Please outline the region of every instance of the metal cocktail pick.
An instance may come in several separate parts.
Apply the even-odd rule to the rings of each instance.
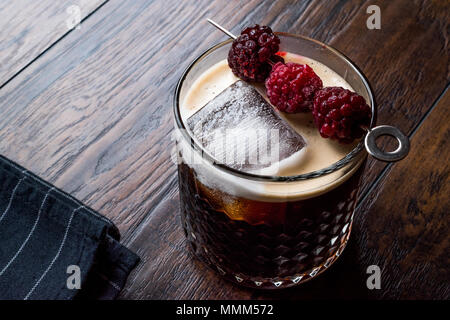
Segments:
[[[226,29],[221,26],[212,20],[208,18],[207,21],[230,37],[230,38],[234,39],[238,38]]]
[[[389,162],[394,162],[402,159],[409,153],[410,145],[409,138],[404,134],[397,128],[392,126],[386,125],[381,125],[371,128],[363,128],[367,133],[364,142],[367,152],[375,158],[382,161]],[[391,152],[384,151],[379,148],[376,143],[377,138],[385,135],[391,136],[397,139],[398,143],[397,149]],[[229,31],[212,20],[208,18],[207,21],[227,35],[234,40],[234,39],[238,38]],[[269,60],[269,62],[272,66],[274,63]],[[372,111],[375,109],[372,107]]]

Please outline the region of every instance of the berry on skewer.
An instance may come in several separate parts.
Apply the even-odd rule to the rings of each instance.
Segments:
[[[371,116],[371,110],[363,97],[349,90],[339,87],[326,87],[319,90],[315,93],[314,103],[312,113],[314,118],[314,122],[322,137],[337,140],[341,143],[350,143],[357,139],[361,138],[366,131],[370,124]]]
[[[336,140],[342,143],[350,143],[363,136],[369,126],[371,117],[371,110],[363,97],[354,92],[338,87],[323,87],[322,81],[309,65],[289,62],[285,64],[283,58],[277,55],[279,48],[280,40],[272,31],[270,27],[257,25],[243,30],[241,35],[237,37],[227,30],[208,18],[209,22],[234,40],[228,55],[228,63],[233,73],[244,81],[253,82],[265,82],[266,92],[271,103],[279,110],[287,113],[312,112],[314,122],[322,137]]]
[[[228,55],[228,63],[233,73],[237,76],[245,81],[254,82],[264,82],[267,90],[267,95],[271,103],[278,109],[283,112],[289,113],[310,112],[312,108],[315,91],[323,87],[321,80],[308,65],[304,64],[290,63],[284,64],[283,58],[276,54],[279,50],[280,39],[272,31],[270,27],[257,25],[253,27],[244,29],[239,37],[235,36],[230,32],[210,19],[208,19],[209,22],[232,38],[234,39],[233,43]]]
[[[274,64],[269,76],[265,82],[266,92],[270,102],[280,110],[287,113],[310,112],[313,106],[314,94],[317,90],[323,87],[322,80],[316,74],[311,67],[306,64],[300,64],[289,62],[285,64],[281,63]]]
[[[275,63],[285,61],[280,56],[276,55],[279,49],[280,39],[273,32],[270,27],[257,25],[245,28],[238,37],[230,32],[213,21],[208,18],[208,21],[231,38],[234,39],[233,43],[228,55],[228,64],[234,74],[243,80],[249,82],[264,82],[269,75],[272,67]]]

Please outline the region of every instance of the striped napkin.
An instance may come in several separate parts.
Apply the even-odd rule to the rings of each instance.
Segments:
[[[139,257],[119,243],[120,233],[111,221],[35,175],[0,155],[0,299],[23,299],[27,300],[38,299],[113,299],[117,297],[124,285],[129,274],[139,261]]]

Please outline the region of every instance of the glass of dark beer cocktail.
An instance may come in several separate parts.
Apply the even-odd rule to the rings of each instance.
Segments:
[[[366,156],[362,141],[356,143],[337,161],[316,170],[293,175],[263,175],[242,171],[218,162],[205,151],[189,130],[183,111],[183,102],[197,80],[210,68],[226,57],[232,41],[225,41],[211,48],[198,57],[184,72],[177,86],[174,101],[174,108],[180,200],[183,229],[193,253],[225,278],[245,286],[264,289],[284,288],[297,285],[316,276],[331,266],[340,255],[345,247],[350,235],[357,196]],[[374,125],[376,108],[372,91],[365,77],[351,61],[332,47],[305,37],[283,33],[277,33],[281,40],[281,50],[312,59],[328,67],[348,83],[354,91],[363,96],[372,110],[372,126]]]

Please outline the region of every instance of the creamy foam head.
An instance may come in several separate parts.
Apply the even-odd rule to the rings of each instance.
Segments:
[[[208,187],[218,189],[224,192],[257,200],[270,201],[281,201],[303,199],[323,193],[337,186],[346,180],[352,174],[354,170],[345,174],[339,171],[318,178],[295,182],[283,183],[275,183],[251,181],[247,179],[239,178],[216,168],[203,159],[196,158],[191,165],[196,172],[200,181]],[[255,173],[265,175],[287,176],[298,175],[326,168],[341,159],[353,149],[356,144],[344,145],[332,140],[322,138],[314,125],[312,115],[303,113],[299,114],[288,114],[280,112],[281,117],[306,140],[307,146],[300,151],[281,161]],[[181,106],[181,114],[184,122],[221,92],[238,80],[231,71],[226,60],[222,60],[204,72],[193,84],[189,89]],[[322,80],[324,86],[339,86],[354,91],[352,87],[340,76],[330,68],[319,62],[309,58],[287,53],[285,57],[285,62],[294,62],[309,65]],[[263,85],[256,85],[257,90],[267,99]],[[188,143],[181,144],[182,148],[189,155],[190,149]]]

